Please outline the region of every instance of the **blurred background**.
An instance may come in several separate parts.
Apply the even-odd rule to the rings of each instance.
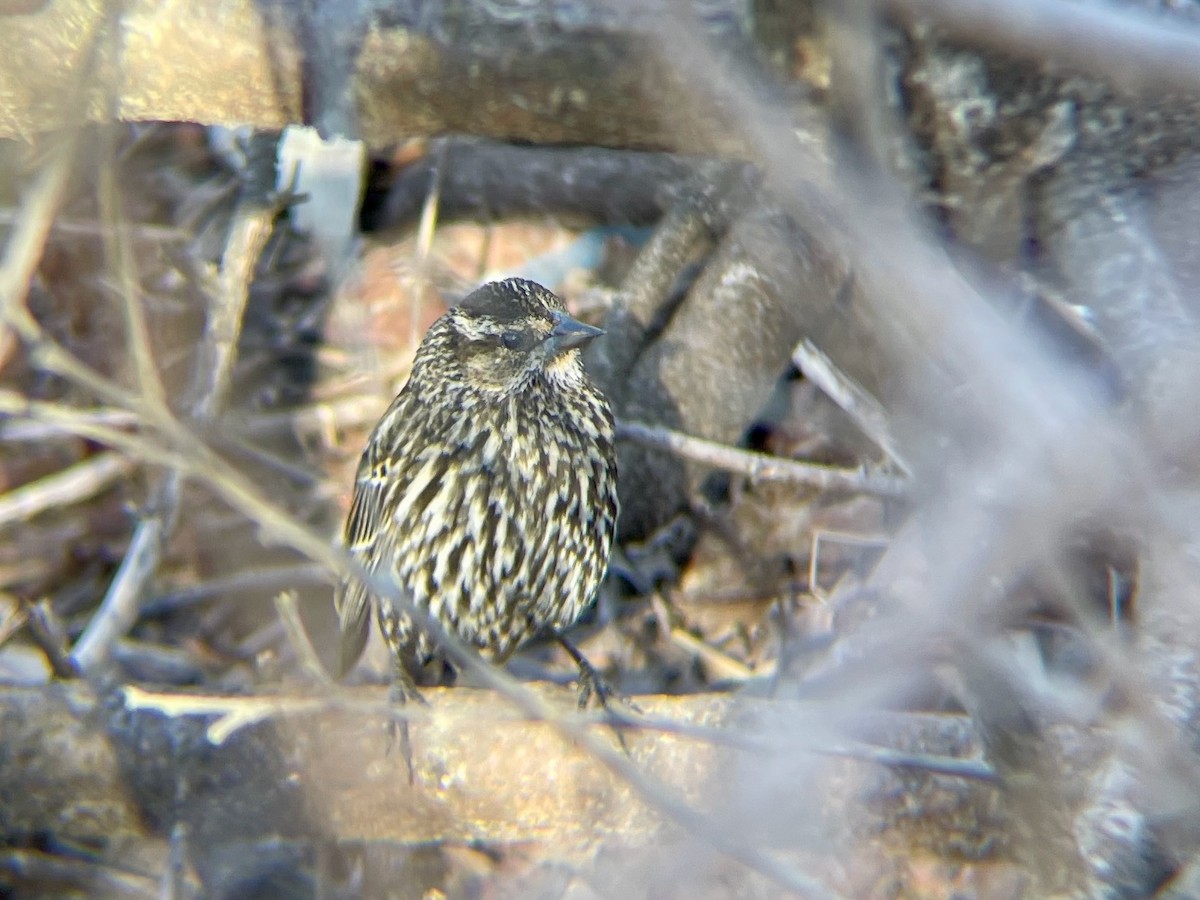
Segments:
[[[1200,7],[1188,0],[827,0],[460,2],[0,0],[0,895],[18,897],[767,897],[964,898],[1200,896],[1200,242]],[[332,682],[338,537],[365,438],[402,383],[425,328],[481,281],[527,276],[562,294],[574,316],[607,329],[586,360],[618,415],[622,515],[608,581],[571,637],[632,704],[614,729],[573,708],[575,668],[560,648],[535,643],[508,663],[504,690],[440,689],[413,715],[414,780],[385,741],[387,657],[375,642],[345,685]]]

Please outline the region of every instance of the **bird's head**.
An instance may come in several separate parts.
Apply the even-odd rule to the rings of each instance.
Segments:
[[[571,318],[558,295],[533,282],[516,277],[482,285],[445,315],[449,341],[465,376],[473,386],[504,392],[517,388],[542,373],[554,381],[570,383],[584,378],[579,349],[605,332]]]

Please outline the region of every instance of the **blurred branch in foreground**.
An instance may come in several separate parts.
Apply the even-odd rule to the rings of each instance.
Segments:
[[[880,896],[852,878],[883,856],[1013,860],[1037,897],[1058,890],[1141,897],[1197,865],[1200,724],[1197,585],[1194,279],[1196,101],[1163,91],[1197,87],[1194,16],[1061,3],[984,5],[892,0],[847,17],[835,49],[854,47],[859,82],[813,92],[865,127],[871,153],[831,153],[801,111],[815,83],[798,63],[775,85],[735,53],[758,41],[747,7],[715,2],[691,20],[673,4],[411,4],[386,23],[347,3],[347,21],[361,25],[327,85],[286,5],[203,9],[133,3],[120,23],[125,85],[117,116],[280,123],[337,112],[372,143],[453,129],[516,139],[745,154],[762,167],[714,166],[707,186],[675,158],[580,155],[458,144],[406,172],[395,211],[436,208],[427,182],[448,159],[447,209],[541,213],[540,197],[614,221],[665,218],[609,301],[607,350],[594,356],[626,427],[622,449],[631,560],[691,514],[711,541],[686,560],[652,570],[639,603],[619,571],[596,614],[612,668],[640,679],[648,721],[627,726],[631,757],[614,749],[611,732],[451,641],[447,652],[475,689],[436,694],[432,710],[413,710],[418,787],[410,789],[378,732],[387,707],[316,687],[288,696],[298,612],[282,604],[257,631],[204,629],[205,598],[257,581],[266,589],[351,571],[315,511],[337,479],[319,465],[352,454],[346,423],[370,423],[385,398],[324,381],[290,407],[269,393],[210,426],[245,383],[230,377],[254,249],[220,295],[166,293],[214,258],[178,241],[179,228],[139,234],[131,191],[99,212],[69,207],[79,133],[51,148],[23,191],[0,271],[0,359],[35,376],[0,390],[0,410],[16,456],[33,456],[29,443],[72,435],[96,463],[72,457],[48,474],[13,468],[6,516],[50,515],[53,501],[82,504],[116,459],[215,498],[221,525],[204,562],[167,572],[157,603],[137,602],[159,566],[158,535],[116,543],[81,589],[32,588],[0,623],[5,650],[40,652],[67,678],[71,637],[111,653],[131,683],[153,664],[206,694],[63,684],[1,689],[0,826],[34,847],[49,830],[121,857],[123,837],[148,838],[217,871],[223,851],[251,855],[273,843],[338,841],[527,843],[678,836],[685,849],[656,857],[656,867],[707,884],[697,858],[812,896]],[[107,272],[124,369],[102,370],[43,307],[56,236],[93,230],[108,238]],[[87,7],[65,3],[0,23],[0,120],[22,135],[54,124],[56,89],[83,34],[59,33],[63,71],[28,61]],[[194,300],[210,316],[198,394],[166,405],[154,383],[144,313]],[[291,464],[314,496],[290,505],[229,449],[274,429],[326,439],[326,460]],[[824,391],[869,440],[823,443],[800,394]],[[860,491],[840,513],[876,539],[839,561],[815,550],[819,534],[846,528],[830,508]],[[775,577],[763,592],[738,568],[696,578],[716,540]],[[140,288],[125,257],[150,234],[162,236],[169,269]],[[780,699],[663,698],[662,693],[768,683]],[[94,585],[127,560],[120,617],[96,613]],[[38,866],[45,877],[80,878],[22,850],[0,857],[0,874]],[[354,376],[362,362],[314,326],[309,339]],[[350,110],[299,109],[303,85],[336,105],[345,86]],[[631,172],[670,191],[603,189]],[[272,543],[306,558],[256,568]],[[712,512],[756,511],[740,533]],[[1073,322],[1057,343],[1042,306]],[[740,620],[721,634],[696,623],[712,614]],[[525,159],[538,165],[537,178],[507,191]],[[243,79],[225,70],[234,50],[249,49]],[[232,595],[213,603],[217,617],[248,607]],[[575,172],[591,180],[566,192],[546,189]],[[98,279],[82,266],[49,287]],[[212,512],[184,497],[189,527]],[[753,614],[730,612],[735,595],[752,595]],[[963,708],[970,718],[901,713]],[[906,476],[882,474],[880,449]],[[759,409],[787,406],[765,429]],[[755,640],[778,655],[751,658]]]

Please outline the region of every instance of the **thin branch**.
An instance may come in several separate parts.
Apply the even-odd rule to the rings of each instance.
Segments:
[[[103,131],[103,159],[100,167],[98,191],[100,214],[106,225],[102,237],[107,263],[115,273],[125,319],[127,348],[133,359],[139,392],[144,402],[161,407],[166,405],[166,392],[155,362],[143,305],[144,300],[132,251],[132,244],[128,238],[117,181],[117,162],[116,143],[118,130],[110,128]],[[118,11],[114,31],[120,27]]]
[[[745,729],[735,730],[725,727],[715,727],[642,714],[633,717],[623,713],[608,713],[610,724],[691,738],[715,745],[754,752],[778,758],[782,755],[800,752],[874,762],[893,768],[907,768],[994,784],[997,778],[995,771],[986,763],[976,759],[917,753],[855,741],[845,741],[828,744],[759,736],[746,733]]]
[[[318,684],[331,688],[334,683],[320,660],[318,655],[310,640],[300,616],[295,592],[288,590],[277,595],[274,602],[277,613],[286,633],[289,643],[296,655],[302,670]]]
[[[867,437],[874,441],[907,475],[911,475],[911,468],[905,461],[890,428],[887,413],[873,396],[842,371],[810,339],[803,339],[793,351],[792,360],[808,380],[812,382],[854,421]]]
[[[239,200],[221,260],[217,295],[212,298],[196,374],[202,386],[194,414],[200,422],[213,422],[226,405],[243,316],[256,266],[270,236],[276,211],[274,205],[265,205],[256,194]],[[247,193],[258,190],[257,185],[247,185]]]
[[[218,747],[240,730],[275,716],[298,715],[329,708],[329,700],[321,697],[294,697],[248,696],[234,697],[167,693],[146,691],[133,685],[126,685],[121,689],[126,708],[132,710],[151,709],[170,717],[191,716],[217,716],[206,730],[207,741]]]
[[[101,493],[133,468],[133,463],[123,455],[113,452],[107,452],[89,458],[70,467],[0,495],[0,526],[23,521],[48,510],[64,507],[87,500]]]
[[[103,424],[104,418],[91,416],[88,411],[64,404],[44,401],[32,401],[17,391],[0,389],[0,415],[38,424],[45,429],[90,440],[120,451],[143,462],[162,466],[166,468],[185,467],[189,464],[187,455],[163,446],[162,441],[146,435],[130,432]]]
[[[26,299],[32,279],[41,258],[54,216],[61,204],[77,146],[77,133],[72,131],[52,149],[50,158],[34,178],[21,209],[21,216],[9,237],[0,266],[0,325],[5,327],[4,335],[0,335],[0,359],[6,358],[8,350],[4,345],[11,341],[10,328],[27,341],[36,340],[40,333],[39,327],[26,308]]]
[[[667,451],[694,462],[742,475],[754,481],[777,481],[810,486],[823,490],[874,494],[886,496],[902,496],[909,490],[905,479],[863,469],[843,469],[792,460],[735,448],[665,429],[634,422],[617,423],[617,440],[630,440],[651,448]]]
[[[163,476],[142,514],[127,551],[102,601],[75,645],[73,656],[82,671],[94,671],[106,662],[116,641],[127,634],[139,618],[141,602],[145,586],[157,571],[161,557],[172,528],[182,488],[182,478],[179,470],[171,470]]]
[[[257,261],[270,236],[275,209],[262,203],[257,168],[243,185],[243,196],[238,202],[224,250],[216,289],[211,295],[205,333],[193,372],[193,416],[202,423],[212,423],[223,409],[228,394],[242,318]],[[75,660],[84,671],[96,669],[106,661],[115,641],[126,634],[137,620],[146,583],[153,577],[174,527],[182,486],[182,472],[172,469],[157,486],[138,525],[127,554],[101,604],[76,645]],[[154,413],[154,419],[169,420],[165,405],[153,394],[142,398],[143,410]],[[131,316],[131,332],[137,324]]]
[[[76,435],[74,431],[52,422],[32,420],[23,421],[15,420],[0,421],[0,437],[7,443],[19,442],[26,443],[42,443],[47,441]],[[125,409],[95,407],[90,409],[79,409],[77,413],[77,421],[86,421],[108,428],[131,428],[137,425],[138,419],[136,414]]]
[[[192,240],[194,236],[184,229],[171,226],[129,223],[126,227],[128,236],[135,239],[152,242],[184,242]],[[110,226],[100,221],[58,218],[51,224],[51,230],[56,233],[67,235],[80,235],[92,237],[102,237]],[[0,226],[11,227],[20,220],[21,210],[0,208]]]
[[[112,649],[112,658],[121,666],[126,677],[161,684],[174,684],[181,685],[199,683],[204,677],[204,668],[190,652],[175,647],[122,637],[115,642]]]
[[[725,653],[680,627],[671,627],[669,634],[671,642],[700,659],[710,670],[716,681],[743,682],[763,673],[755,671],[744,663]]]
[[[22,334],[22,338],[27,341],[32,362],[39,368],[68,380],[107,403],[125,408],[136,413],[139,423],[144,425],[159,422],[168,414],[165,410],[151,407],[141,401],[139,395],[106,377],[45,335],[37,324],[30,319],[31,329]]]
[[[231,650],[239,658],[245,660],[251,660],[263,653],[275,648],[287,639],[287,630],[279,619],[275,618],[265,622],[237,643]],[[217,621],[221,621],[228,613],[228,608],[213,615]],[[212,626],[207,624],[203,631],[208,632],[213,630]]]
[[[165,476],[153,498],[156,505],[145,513],[135,532],[125,556],[103,600],[75,645],[72,654],[76,663],[83,672],[93,671],[106,662],[116,641],[128,633],[137,620],[143,588],[157,570],[162,550],[169,532],[169,522],[178,503],[181,481],[177,472],[170,472]]]
[[[143,606],[142,611],[144,616],[159,616],[194,605],[224,594],[257,590],[279,590],[304,584],[331,583],[328,568],[314,563],[303,563],[252,569],[175,588],[149,600]]]
[[[362,393],[351,397],[311,404],[274,412],[264,412],[247,417],[241,427],[248,433],[257,434],[290,427],[297,436],[326,433],[331,427],[341,429],[371,426],[379,418],[384,402],[380,397]]]
[[[14,635],[26,626],[30,618],[28,604],[16,604],[10,611],[6,618],[0,622],[0,649]]]
[[[29,632],[49,663],[53,674],[59,678],[76,678],[79,673],[77,666],[66,651],[67,638],[65,629],[47,600],[42,600],[37,603],[25,604],[28,620]]]
[[[168,858],[161,877],[159,889],[159,900],[179,900],[184,897],[200,896],[199,885],[192,883],[195,879],[189,879],[187,868],[187,846],[189,831],[187,824],[179,820],[172,828],[169,839]]]
[[[53,221],[63,201],[82,132],[80,127],[67,127],[61,138],[51,146],[47,160],[34,177],[20,210],[20,216],[6,244],[0,264],[0,368],[4,365],[14,347],[13,333],[28,343],[35,343],[41,334],[39,325],[29,312],[26,304],[30,285],[42,257]],[[67,86],[62,111],[74,126],[73,116],[82,117],[89,94],[86,88],[95,71],[102,27],[94,25],[81,41],[84,53]]]

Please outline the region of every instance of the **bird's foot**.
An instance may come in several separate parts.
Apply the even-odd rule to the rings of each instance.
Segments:
[[[624,735],[624,728],[631,720],[626,711],[639,715],[642,711],[625,695],[612,686],[592,665],[577,647],[558,631],[554,631],[553,636],[573,660],[579,669],[578,686],[578,706],[580,710],[586,709],[593,699],[604,712],[617,737],[623,751],[628,755],[629,751]],[[617,709],[617,704],[625,709]]]
[[[599,707],[607,712],[612,712],[609,702],[614,702],[637,711],[630,699],[610,684],[582,655],[578,661],[579,675],[577,680],[578,692],[578,708],[583,711],[594,699]]]
[[[417,689],[408,672],[394,678],[389,694],[389,702],[395,712],[388,717],[387,742],[386,751],[388,755],[394,752],[401,754],[406,766],[410,786],[415,784],[415,773],[409,724],[406,709],[410,702],[428,706],[427,702]]]

